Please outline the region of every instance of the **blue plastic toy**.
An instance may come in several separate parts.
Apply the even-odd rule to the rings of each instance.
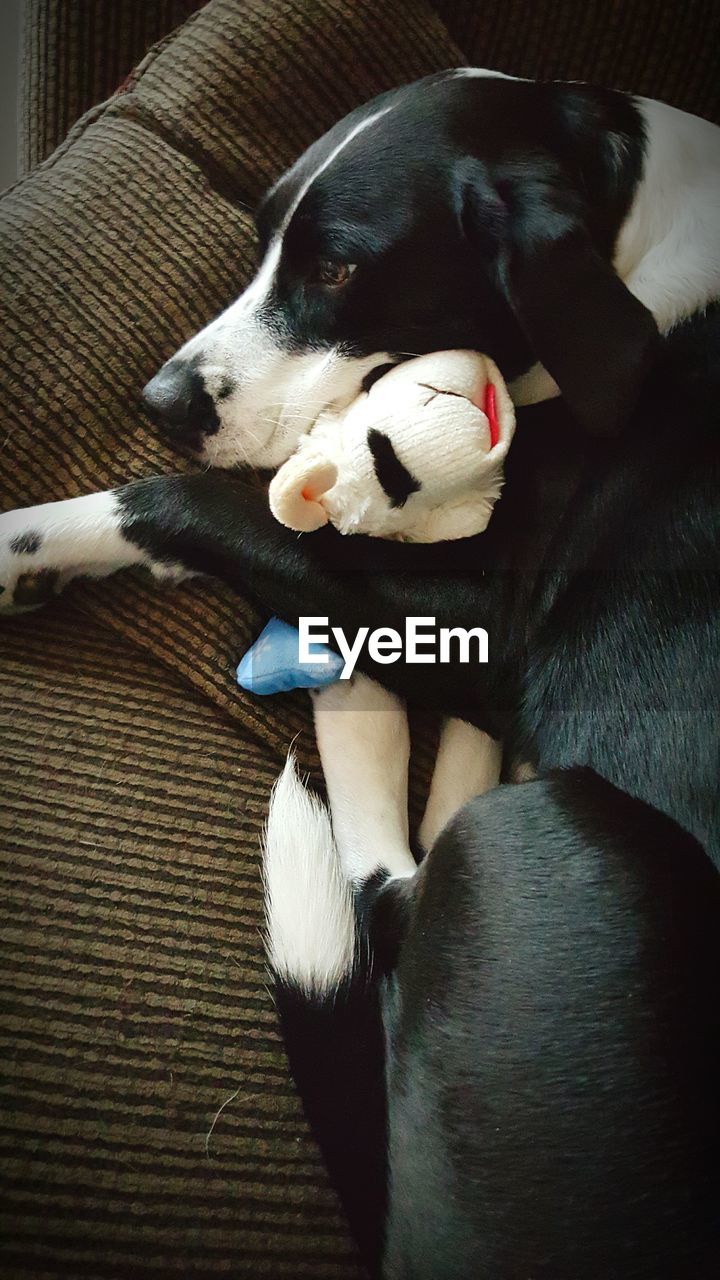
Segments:
[[[316,688],[336,682],[343,670],[344,659],[322,644],[312,644],[312,652],[317,655],[327,655],[327,660],[301,663],[299,659],[299,631],[274,616],[267,624],[254,644],[243,657],[237,669],[237,681],[241,688],[258,695],[267,695],[299,688]]]

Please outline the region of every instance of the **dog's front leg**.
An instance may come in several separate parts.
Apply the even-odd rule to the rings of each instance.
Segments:
[[[132,485],[123,490],[103,492],[0,514],[0,612],[22,612],[44,603],[60,592],[69,581],[78,576],[105,577],[123,568],[138,565],[146,566],[157,576],[178,580],[188,573],[183,565],[167,557],[155,557],[125,534],[128,519],[124,496],[137,487]],[[161,492],[172,479],[162,477],[142,483],[144,492],[155,487]]]
[[[407,617],[435,617],[437,628],[473,627],[487,619],[498,629],[491,638],[489,663],[460,667],[456,661],[435,665],[429,681],[425,665],[407,663],[402,655],[392,663],[376,661],[363,646],[356,666],[397,692],[466,718],[496,680],[496,670],[503,662],[503,643],[489,575],[468,578],[447,568],[456,555],[441,544],[410,545],[358,536],[343,537],[330,527],[300,537],[279,524],[270,513],[266,494],[229,473],[209,472],[196,475],[146,478],[114,491],[0,515],[0,609],[22,609],[42,603],[78,575],[103,576],[128,566],[145,566],[158,576],[178,579],[190,573],[217,576],[290,622],[311,614],[328,618],[328,627],[340,627],[350,641],[360,629],[392,629],[403,634]],[[498,737],[504,730],[492,722],[481,726]]]
[[[113,490],[0,514],[0,610],[17,613],[47,602],[76,576],[105,577],[127,567],[144,566],[157,576],[176,580],[196,572],[219,577],[252,592],[265,603],[287,616],[313,605],[321,563],[327,580],[328,573],[343,566],[351,573],[358,565],[349,541],[341,545],[335,534],[335,554],[328,556],[327,539],[321,534],[301,541],[272,518],[265,494],[228,474],[213,472],[199,475],[150,477]]]
[[[474,708],[499,702],[494,686],[502,683],[507,620],[497,605],[498,584],[493,574],[478,572],[482,539],[470,540],[473,571],[467,577],[456,565],[459,556],[453,544],[407,544],[360,536],[343,537],[331,526],[300,536],[276,522],[269,509],[266,493],[227,473],[208,473],[137,483],[120,492],[122,537],[131,541],[154,564],[182,565],[188,571],[220,577],[292,624],[307,615],[327,619],[327,628],[341,628],[348,643],[361,631],[378,633],[387,628],[404,636],[407,617],[434,618],[436,634],[443,628],[471,628],[490,624],[493,629],[488,662],[463,662],[456,651],[448,661],[434,663],[431,680],[423,657],[414,662],[402,652],[392,661],[378,659],[367,643],[360,646],[357,668],[403,696],[442,708],[447,713],[473,718]],[[503,728],[491,718],[480,726],[499,738]]]

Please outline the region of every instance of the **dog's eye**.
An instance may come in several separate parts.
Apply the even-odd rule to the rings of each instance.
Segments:
[[[338,288],[347,283],[356,269],[356,264],[347,263],[328,260],[321,260],[318,265],[317,272],[317,281],[328,288]]]

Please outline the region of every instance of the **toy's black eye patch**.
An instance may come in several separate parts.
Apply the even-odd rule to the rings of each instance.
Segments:
[[[421,484],[404,465],[398,457],[389,438],[385,433],[373,428],[368,433],[368,446],[373,459],[375,473],[379,483],[389,499],[391,507],[396,508],[402,507],[411,495],[420,490]]]

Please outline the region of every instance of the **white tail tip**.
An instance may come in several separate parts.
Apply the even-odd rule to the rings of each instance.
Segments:
[[[352,972],[355,944],[355,921],[351,891],[340,869],[329,814],[320,801],[308,791],[297,775],[294,755],[290,752],[285,766],[272,791],[269,814],[263,840],[264,873],[268,955],[272,967],[279,979],[297,987],[308,996],[328,996]]]

